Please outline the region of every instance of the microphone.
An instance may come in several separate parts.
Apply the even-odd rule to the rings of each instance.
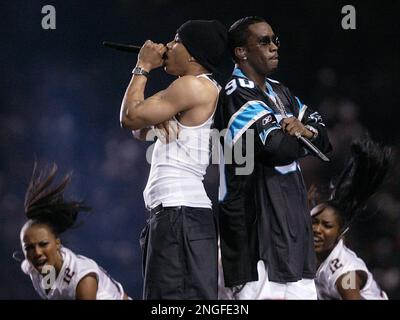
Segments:
[[[326,162],[330,162],[330,159],[323,153],[312,143],[306,138],[300,135],[300,133],[297,133],[295,134],[297,138],[298,139],[310,150],[323,161]]]
[[[130,52],[139,53],[141,46],[131,45],[113,42],[105,41],[104,40],[102,44],[106,47],[112,48],[121,51]]]
[[[138,54],[142,46],[124,44],[120,43],[105,41],[104,40],[102,44],[106,47],[112,48],[121,51],[137,53]],[[161,59],[166,60],[167,58],[166,53],[165,51]]]

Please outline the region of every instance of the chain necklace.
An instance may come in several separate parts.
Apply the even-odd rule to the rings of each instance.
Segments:
[[[277,101],[278,102],[274,104],[278,107],[278,108],[282,116],[282,117],[287,118],[288,116],[286,112],[286,110],[281,100],[278,95],[275,95],[275,97]]]
[[[285,107],[282,102],[278,95],[276,94],[271,85],[267,82],[266,81],[267,88],[268,90],[275,99],[271,99],[275,106],[276,107],[283,118],[287,118],[288,117]]]

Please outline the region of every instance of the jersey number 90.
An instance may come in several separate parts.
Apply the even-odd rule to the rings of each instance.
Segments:
[[[226,87],[225,85],[226,94],[229,95],[237,89],[237,82],[240,84],[238,85],[244,88],[254,88],[255,86],[254,82],[247,79],[241,78],[237,78],[239,79],[234,79],[227,83]]]

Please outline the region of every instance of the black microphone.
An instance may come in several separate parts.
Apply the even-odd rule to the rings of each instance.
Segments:
[[[103,41],[103,45],[107,47],[115,49],[121,51],[130,52],[139,53],[141,46],[131,45],[119,43],[111,42],[107,41]],[[167,58],[166,53],[165,51],[162,58],[164,60]]]
[[[121,51],[130,52],[139,53],[141,46],[131,45],[119,43],[111,42],[107,41],[103,41],[103,45],[107,47],[115,49]]]

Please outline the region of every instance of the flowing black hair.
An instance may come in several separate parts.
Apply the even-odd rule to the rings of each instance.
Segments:
[[[91,209],[82,202],[78,201],[64,201],[64,192],[70,181],[71,177],[71,172],[62,178],[61,182],[53,186],[53,183],[57,173],[57,165],[53,164],[48,172],[44,170],[37,172],[37,164],[35,161],[32,175],[25,197],[24,207],[27,218],[34,223],[42,223],[48,225],[57,236],[73,226],[80,211],[88,211]]]
[[[368,200],[377,190],[381,185],[388,171],[391,157],[391,148],[375,142],[367,135],[360,140],[353,143],[351,147],[351,157],[346,166],[341,173],[336,183],[332,184],[329,199],[323,204],[319,205],[313,209],[312,215],[316,215],[328,206],[333,207],[342,220],[342,232],[341,236],[347,231],[351,224],[359,215],[363,210]]]

